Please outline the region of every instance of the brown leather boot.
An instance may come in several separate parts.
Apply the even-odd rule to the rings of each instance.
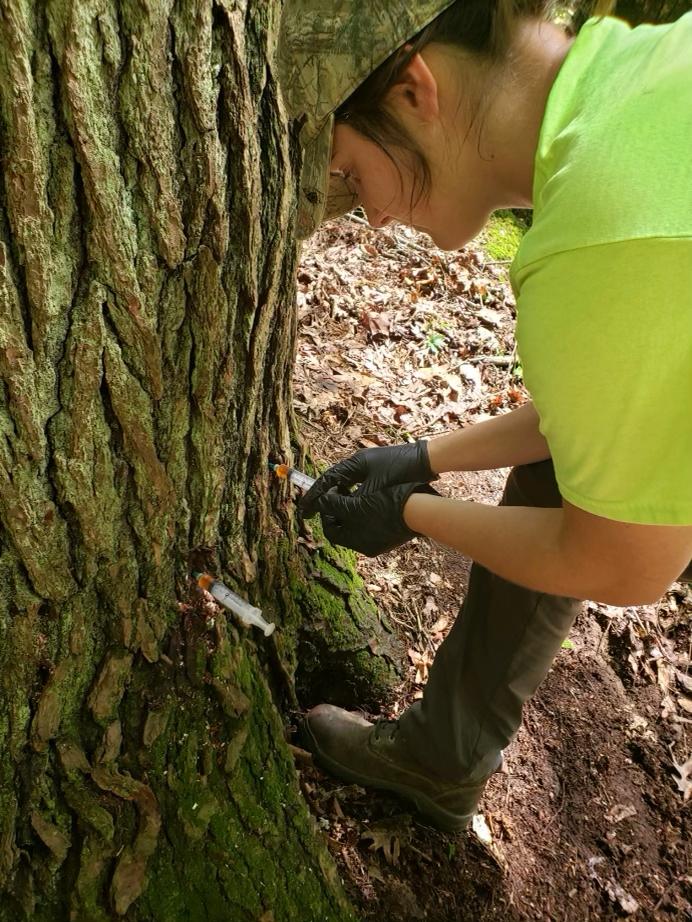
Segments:
[[[488,777],[470,782],[443,779],[407,755],[405,740],[400,733],[397,721],[378,720],[374,725],[358,715],[328,704],[321,704],[309,711],[301,724],[301,733],[304,743],[313,754],[317,763],[336,776],[348,781],[368,787],[391,791],[413,802],[422,818],[443,831],[452,832],[465,828],[473,817]],[[501,754],[494,771],[502,766]]]

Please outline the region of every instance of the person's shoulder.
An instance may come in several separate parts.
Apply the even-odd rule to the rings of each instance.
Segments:
[[[517,300],[524,308],[542,303],[548,315],[551,306],[558,298],[561,305],[570,307],[577,323],[590,309],[598,320],[606,311],[609,315],[622,314],[622,323],[648,322],[652,305],[662,299],[667,301],[665,312],[672,311],[682,322],[681,334],[688,342],[692,309],[692,229],[681,235],[630,235],[601,242],[560,248],[540,233],[536,242],[531,240],[533,228],[525,235],[511,269],[511,278]]]
[[[669,26],[649,26],[632,29],[617,20],[590,21],[577,38],[549,95],[536,156],[534,176],[534,224],[519,254],[518,265],[558,252],[616,241],[692,234],[692,158],[688,155],[692,127],[692,14]]]

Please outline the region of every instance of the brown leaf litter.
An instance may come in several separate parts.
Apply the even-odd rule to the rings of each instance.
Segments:
[[[490,781],[482,803],[484,843],[474,834],[448,836],[413,821],[399,800],[327,777],[297,751],[302,788],[322,828],[360,917],[400,922],[423,918],[436,922],[468,920],[579,922],[626,917],[645,920],[692,918],[692,841],[689,804],[692,781],[692,682],[690,630],[692,591],[678,584],[655,606],[619,609],[589,602],[545,682],[525,710],[524,725],[506,754],[505,770]],[[323,228],[305,247],[298,277],[300,334],[295,376],[295,405],[314,458],[324,467],[362,447],[394,443],[471,424],[514,407],[526,399],[513,341],[514,305],[506,268],[487,261],[481,246],[453,253],[438,252],[421,234],[399,227],[377,232],[345,218]],[[382,614],[399,634],[408,654],[407,677],[387,718],[401,713],[421,692],[435,653],[457,614],[470,563],[453,552],[420,538],[375,560],[359,558],[359,569]],[[444,475],[439,488],[448,494],[493,503],[500,497],[506,471]]]

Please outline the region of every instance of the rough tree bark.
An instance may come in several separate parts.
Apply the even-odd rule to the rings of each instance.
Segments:
[[[93,922],[115,918],[164,921],[342,920],[351,917],[325,847],[315,835],[297,785],[280,714],[296,704],[294,677],[299,661],[305,699],[330,692],[313,657],[322,656],[343,684],[335,699],[382,697],[393,674],[388,659],[374,655],[387,641],[371,604],[334,550],[307,539],[299,556],[289,498],[267,477],[268,458],[288,459],[296,441],[290,411],[290,378],[294,352],[292,193],[294,158],[271,67],[280,3],[267,0],[0,0],[0,691],[0,920]],[[280,625],[268,641],[228,621],[190,584],[190,568],[204,566],[221,575]]]

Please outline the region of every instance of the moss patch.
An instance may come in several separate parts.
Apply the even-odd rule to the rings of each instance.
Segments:
[[[334,549],[325,543],[304,559],[305,567],[303,573],[295,574],[291,587],[294,602],[302,614],[297,661],[296,686],[302,705],[308,706],[321,702],[329,702],[345,707],[367,707],[377,709],[390,698],[394,687],[400,678],[396,665],[403,657],[388,625],[384,625],[378,615],[377,607],[365,591],[362,580],[350,567],[353,562],[347,558],[341,560]]]
[[[500,210],[493,214],[482,235],[482,241],[485,251],[492,260],[513,260],[523,237],[530,225],[529,220],[524,215],[510,210]]]

